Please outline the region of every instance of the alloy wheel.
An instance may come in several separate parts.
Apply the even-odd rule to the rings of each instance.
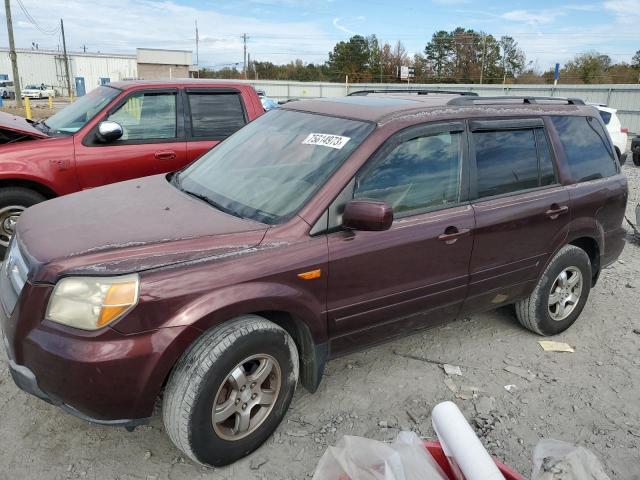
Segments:
[[[243,438],[257,430],[267,418],[271,412],[280,392],[282,381],[281,369],[277,361],[268,354],[259,354],[247,358],[238,364],[229,374],[218,390],[216,395],[212,412],[212,421],[214,430],[219,437],[226,440],[234,441]]]
[[[548,310],[552,319],[556,321],[561,321],[567,318],[573,312],[580,300],[583,287],[583,276],[580,270],[574,266],[563,269],[559,274],[552,285],[548,301]]]

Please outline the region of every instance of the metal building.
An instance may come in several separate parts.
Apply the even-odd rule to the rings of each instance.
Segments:
[[[134,54],[125,54],[68,52],[72,90],[75,96],[80,96],[100,85],[112,81],[140,78],[144,79],[183,78],[190,76],[192,57],[192,51],[157,49],[140,49]],[[43,84],[53,87],[57,95],[67,96],[68,92],[65,74],[64,57],[61,51],[47,50],[16,49],[20,82],[23,87],[30,84],[39,85]],[[8,48],[0,48],[0,79],[12,80],[12,71]]]
[[[81,95],[103,83],[137,77],[137,64],[136,55],[96,53],[68,52],[72,88],[75,95]],[[54,88],[57,95],[68,95],[65,75],[64,60],[62,52],[53,50],[42,50],[16,49],[20,81],[23,86],[31,84],[39,85],[43,83]],[[12,79],[12,71],[8,48],[0,48],[0,78]]]

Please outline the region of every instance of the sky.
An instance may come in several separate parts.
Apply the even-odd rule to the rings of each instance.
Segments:
[[[539,0],[535,1],[411,0],[402,2],[387,0],[230,0],[224,2],[204,0],[127,0],[105,1],[71,0],[11,0],[16,47],[29,48],[36,42],[40,49],[59,49],[61,44],[58,26],[60,17],[64,18],[68,50],[134,54],[137,47],[193,50],[195,63],[195,21],[199,29],[199,65],[216,68],[241,63],[243,58],[242,33],[248,34],[247,47],[252,59],[280,64],[300,58],[306,63],[323,63],[334,44],[355,34],[368,35],[375,33],[383,41],[395,42],[400,39],[411,54],[421,52],[435,30],[452,30],[458,26],[480,30],[495,36],[510,35],[516,39],[534,68],[545,71],[558,62],[562,64],[581,52],[592,50],[611,56],[614,61],[628,61],[640,47],[640,0],[566,1]],[[2,10],[0,45],[8,46],[5,14]],[[31,21],[22,8],[30,14]]]

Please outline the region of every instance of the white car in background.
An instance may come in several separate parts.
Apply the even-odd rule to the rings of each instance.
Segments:
[[[42,98],[55,97],[55,91],[53,88],[45,86],[44,84],[38,85],[30,84],[25,86],[22,90],[22,97],[37,98]]]
[[[594,105],[599,111],[600,115],[606,126],[615,147],[619,159],[622,160],[622,155],[627,151],[628,139],[628,128],[622,127],[620,120],[616,113],[618,110],[599,104]]]
[[[1,81],[0,82],[0,94],[4,100],[12,97],[14,94],[14,86],[13,81],[7,80],[3,80]]]

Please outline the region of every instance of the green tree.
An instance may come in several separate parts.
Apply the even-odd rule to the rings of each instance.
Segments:
[[[506,81],[507,78],[514,78],[522,74],[526,65],[526,58],[524,52],[519,47],[516,41],[511,36],[502,36],[500,41],[503,81]]]
[[[431,40],[426,46],[424,51],[426,59],[430,62],[434,75],[441,78],[451,76],[452,72],[452,63],[454,55],[453,50],[453,39],[451,34],[442,30],[433,34]]]
[[[606,74],[612,63],[611,59],[608,55],[603,55],[595,51],[590,51],[578,55],[571,61],[565,65],[564,72],[572,83],[579,80],[586,84],[597,83],[602,83]]]
[[[367,39],[360,35],[355,35],[346,42],[344,41],[338,42],[334,47],[333,51],[329,53],[328,65],[334,76],[335,80],[341,81],[348,75],[351,82],[364,80],[370,75],[369,68],[370,55],[369,46]]]

